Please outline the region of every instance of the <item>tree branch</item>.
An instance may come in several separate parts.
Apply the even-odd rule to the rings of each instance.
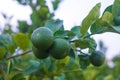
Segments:
[[[9,56],[6,58],[7,60],[12,59],[12,58],[21,56],[26,54],[30,52],[32,52],[32,50],[29,50],[25,51],[22,53],[10,56]]]

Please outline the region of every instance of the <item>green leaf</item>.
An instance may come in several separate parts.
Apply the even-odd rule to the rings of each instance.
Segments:
[[[28,66],[25,70],[24,74],[26,75],[30,75],[30,74],[34,73],[40,69],[41,69],[42,66],[41,65],[38,61],[34,60],[30,60],[28,64]]]
[[[87,32],[90,26],[94,21],[98,19],[100,14],[100,10],[101,4],[99,3],[97,4],[96,4],[85,18],[82,22],[82,25],[80,31],[82,33],[83,37]]]
[[[75,35],[76,33],[76,35],[79,39],[82,35],[80,32],[80,26],[76,26],[72,28],[71,30]]]
[[[76,59],[76,54],[74,50],[74,49],[71,48],[69,54],[70,57],[74,59]]]
[[[3,46],[7,46],[7,45],[12,43],[12,39],[10,35],[8,34],[1,34],[0,37],[0,45]]]
[[[0,47],[0,60],[4,59],[5,55],[6,55],[6,51],[5,47]]]
[[[68,62],[69,64],[70,57],[68,56],[66,57],[64,59],[58,60],[57,59],[56,63],[58,70],[63,69],[66,65],[67,67]]]
[[[19,73],[21,72],[17,73],[10,79],[13,80],[25,80],[23,73]]]
[[[32,23],[34,27],[38,27],[43,26],[46,20],[47,19],[42,18],[42,16],[40,14],[39,10],[34,10],[32,14],[31,13],[31,17]]]
[[[17,46],[18,46],[22,49],[25,50],[29,47],[30,41],[28,37],[29,36],[23,33],[17,33],[13,35],[13,38]]]
[[[45,68],[48,69],[51,65],[51,60],[49,56],[48,58],[40,60],[41,65]]]
[[[113,17],[112,13],[111,13],[107,11],[106,11],[101,18],[101,22],[104,24],[107,24],[107,26],[111,26],[113,23]]]
[[[1,34],[0,37],[0,45],[1,47],[5,47],[6,48],[5,51],[10,51],[12,54],[15,50],[15,48],[16,48],[11,36],[8,34]]]
[[[76,47],[80,47],[82,49],[88,48],[89,46],[89,40],[81,39],[79,39],[75,41],[75,43]]]
[[[62,73],[58,76],[56,76],[55,75],[54,80],[65,80],[65,75],[66,74]]]
[[[112,13],[114,18],[118,16],[120,16],[120,0],[114,0],[113,6],[112,9]]]
[[[108,12],[112,13],[112,5],[108,6],[104,11],[103,14],[106,12]]]
[[[47,27],[53,31],[54,32],[58,31],[59,30],[63,27],[63,21],[58,19],[59,20],[50,20],[46,21],[45,26],[46,27]]]
[[[59,38],[64,38],[70,40],[74,38],[75,34],[71,31],[66,30],[64,31],[60,30],[56,32],[55,31],[54,35],[56,38],[61,37]]]
[[[104,33],[108,28],[105,26],[97,25],[93,24],[90,29],[91,33],[93,34],[97,34]]]
[[[73,67],[75,63],[75,59],[71,58],[70,58],[69,62],[67,63],[69,64],[67,64],[65,69],[67,70],[71,70]]]
[[[55,0],[53,1],[52,2],[53,8],[55,11],[58,7],[61,0]]]
[[[112,28],[116,31],[114,32],[120,33],[120,26],[112,26]]]
[[[97,46],[95,40],[91,38],[88,38],[84,39],[79,39],[75,41],[76,48],[77,47],[78,47],[82,49],[89,48],[90,51],[94,50],[96,47]]]
[[[109,31],[111,31],[110,27],[113,23],[113,18],[112,13],[111,13],[107,11],[105,12],[104,13],[101,18],[95,21],[91,26],[90,30],[92,34],[97,34]]]
[[[49,72],[54,72],[55,71],[57,67],[56,68],[55,60],[53,61],[52,62],[49,68],[48,69]]]
[[[20,25],[18,27],[19,31],[23,33],[27,33],[29,29],[30,26],[28,25],[26,21],[18,21],[18,25]]]
[[[45,6],[46,2],[45,0],[37,0],[37,4],[41,6]]]

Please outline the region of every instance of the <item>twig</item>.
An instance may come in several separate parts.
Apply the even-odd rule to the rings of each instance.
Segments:
[[[76,50],[78,49],[75,50],[83,54],[87,54],[85,53],[80,50]]]
[[[83,37],[84,39],[89,37],[95,34],[89,34]]]
[[[26,51],[25,51],[22,53],[10,56],[6,58],[7,60],[12,59],[12,58],[21,56],[26,54],[30,52],[32,52],[32,50],[28,50]]]
[[[1,63],[0,66],[0,71],[2,74],[4,80],[7,80],[7,77],[3,69],[3,65]]]
[[[80,71],[79,72],[83,70],[80,69],[77,69],[73,70],[63,71],[61,72],[66,73],[76,72]]]

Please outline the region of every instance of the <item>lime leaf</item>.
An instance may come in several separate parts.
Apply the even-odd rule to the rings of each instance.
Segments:
[[[66,70],[71,70],[72,69],[74,64],[75,64],[75,59],[71,58],[70,57],[68,64],[66,66]]]
[[[82,35],[80,32],[80,26],[76,26],[72,28],[71,30],[79,39]]]
[[[54,32],[55,32],[61,29],[62,27],[63,29],[63,21],[58,19],[59,20],[50,20],[46,21],[45,26],[46,27],[47,27],[53,31]]]
[[[59,38],[57,37],[61,38],[64,38],[69,40],[73,39],[75,35],[72,31],[64,30],[65,31],[60,30],[54,33],[55,37]]]
[[[88,68],[87,67],[90,63],[89,57],[90,59],[89,55],[85,54],[81,54],[80,56],[79,54],[80,61],[79,62],[82,69]]]
[[[101,19],[102,23],[106,24],[105,23],[109,25],[107,26],[112,25],[113,21],[113,18],[112,13],[111,13],[107,11],[103,14],[103,15]]]
[[[7,49],[5,50],[7,50],[11,52],[12,54],[15,50],[15,44],[13,42],[12,37],[8,34],[1,34],[0,37],[0,46],[4,47],[3,46]]]
[[[63,59],[56,61],[57,64],[57,68],[61,69],[59,68],[63,68],[69,63],[70,57],[68,56]]]
[[[5,47],[0,47],[0,60],[4,59],[6,52],[6,51]]]
[[[76,40],[75,43],[76,47],[80,47],[82,49],[88,48],[89,45],[89,41],[84,39],[78,39],[80,40]]]
[[[110,27],[113,23],[113,18],[112,13],[111,13],[107,11],[105,12],[104,13],[101,18],[96,20],[91,26],[90,30],[92,34],[97,34],[109,31],[110,32],[111,31]]]
[[[112,28],[116,31],[114,32],[120,33],[120,26],[112,26]]]
[[[76,59],[76,55],[77,55],[74,50],[74,49],[71,48],[69,54],[70,57],[74,59]]]
[[[40,60],[41,64],[45,67],[44,68],[48,69],[51,65],[51,61],[49,56],[48,58]]]
[[[118,16],[120,16],[120,0],[114,0],[113,6],[112,9],[112,13],[114,18]]]
[[[89,48],[90,50],[94,50],[96,47],[97,46],[95,40],[91,38],[88,38],[84,39],[79,39],[75,41],[75,42],[76,47],[78,47],[82,49]]]
[[[112,13],[112,5],[108,6],[104,11],[103,14],[106,12],[108,12]]]
[[[22,49],[25,50],[29,47],[30,41],[27,35],[23,33],[16,33],[18,34],[14,34],[13,37],[14,40],[17,46],[18,46]]]
[[[100,10],[101,4],[99,3],[95,5],[89,13],[84,19],[82,22],[82,25],[80,31],[82,33],[83,37],[87,32],[90,26],[94,21],[98,19],[100,14]]]
[[[21,72],[17,73],[10,79],[13,80],[24,80],[25,79],[23,73],[19,73]]]
[[[29,32],[28,31],[30,26],[28,25],[26,21],[18,21],[19,26],[18,27],[19,31],[23,33]]]
[[[55,11],[58,7],[61,0],[55,0],[53,1],[52,2],[53,8]]]
[[[39,62],[34,60],[30,60],[27,68],[25,69],[25,73],[23,74],[27,75],[31,74],[39,70],[41,67]]]

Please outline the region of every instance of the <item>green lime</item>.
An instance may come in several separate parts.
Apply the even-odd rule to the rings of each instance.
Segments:
[[[42,50],[47,50],[52,44],[54,40],[53,32],[48,28],[46,27],[40,27],[36,29],[35,29],[32,34],[31,36],[31,40],[33,44],[36,48],[38,48]]]
[[[68,41],[64,39],[58,38],[56,39],[55,39],[53,44],[50,50],[50,52],[51,56],[52,56],[56,59],[61,59],[65,58],[68,54],[70,49],[70,45]]]
[[[100,66],[104,63],[105,59],[105,55],[101,52],[99,51],[95,51],[91,53],[93,54],[90,55],[90,59],[91,63],[95,66]]]
[[[36,48],[34,46],[32,47],[33,53],[35,56],[36,57],[39,59],[43,59],[48,57],[49,55],[50,54],[46,51],[44,51],[40,49]]]

